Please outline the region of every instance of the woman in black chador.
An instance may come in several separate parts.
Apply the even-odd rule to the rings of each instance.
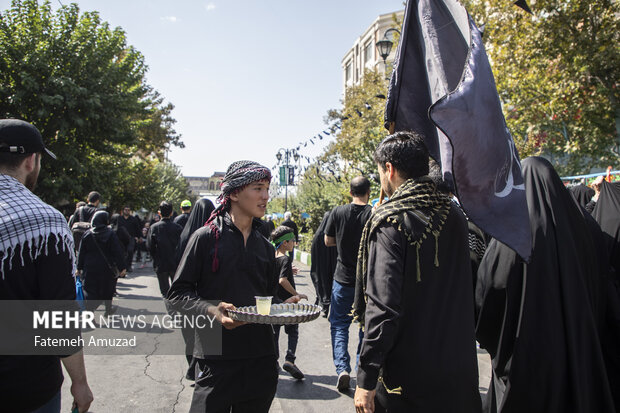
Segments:
[[[80,245],[77,268],[83,279],[83,288],[88,310],[94,310],[99,306],[102,300],[105,300],[106,316],[111,310],[111,303],[114,291],[115,281],[114,267],[118,272],[119,276],[124,276],[126,272],[126,266],[124,258],[124,253],[117,235],[108,227],[109,221],[109,213],[104,211],[97,211],[91,221],[91,229],[85,232]]]
[[[609,183],[604,181],[599,185],[600,193],[593,211],[593,217],[600,225],[603,240],[601,248],[605,250],[611,267],[609,274],[605,291],[606,306],[600,310],[604,313],[606,329],[601,337],[610,384],[617,411],[620,411],[620,182]]]
[[[333,280],[333,276],[337,262],[337,248],[333,247],[327,247],[324,241],[325,229],[330,213],[329,211],[324,214],[323,219],[316,231],[311,246],[311,268],[310,272],[317,296],[317,300],[316,304],[322,305],[323,316],[327,317],[329,310]]]
[[[197,230],[203,227],[211,215],[215,208],[212,202],[206,198],[202,198],[197,201],[192,210],[180,237],[179,243],[177,247],[176,255],[177,263],[180,261],[186,246],[192,234]],[[195,370],[196,360],[193,356],[194,345],[195,341],[195,333],[193,328],[187,327],[183,327],[182,333],[186,347],[185,352],[188,365],[188,369],[185,377],[189,380],[195,380]]]
[[[591,235],[581,212],[549,162],[541,158],[529,158],[523,161],[523,171],[530,223],[533,236],[533,249],[529,265],[521,261],[514,251],[493,238],[479,267],[476,302],[480,310],[477,328],[477,340],[491,354],[493,370],[485,407],[486,412],[544,412],[548,413],[593,412],[614,412],[613,405],[594,315],[596,291],[600,288],[600,269]]]
[[[211,214],[215,208],[213,203],[207,198],[202,198],[196,202],[192,210],[184,228],[180,236],[179,245],[178,243],[176,256],[179,263],[189,239],[194,232],[205,225]]]

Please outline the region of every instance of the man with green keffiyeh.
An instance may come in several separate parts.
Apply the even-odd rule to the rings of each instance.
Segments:
[[[376,208],[363,230],[358,259],[354,315],[365,329],[357,375],[357,387],[354,400],[357,412],[393,411],[404,412],[477,412],[481,410],[478,388],[478,376],[473,313],[473,296],[467,237],[467,224],[462,212],[451,203],[450,199],[438,192],[428,175],[429,156],[423,137],[411,132],[399,132],[384,139],[375,150],[374,159],[378,166],[382,190],[390,199]]]

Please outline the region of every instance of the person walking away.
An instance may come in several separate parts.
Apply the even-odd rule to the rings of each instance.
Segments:
[[[151,227],[148,239],[149,248],[153,261],[153,267],[158,277],[160,291],[163,297],[166,297],[172,280],[177,267],[177,263],[175,257],[176,250],[182,229],[179,225],[172,222],[171,217],[173,208],[171,204],[163,200],[159,207],[159,213],[162,219]]]
[[[351,371],[350,358],[348,351],[349,329],[352,319],[351,310],[354,299],[357,259],[362,231],[370,216],[372,209],[368,202],[370,195],[370,181],[361,175],[350,181],[350,193],[353,201],[349,204],[335,207],[332,211],[326,224],[324,242],[327,247],[337,246],[338,255],[336,268],[334,273],[330,309],[328,319],[330,323],[334,364],[338,375],[337,388],[340,392],[348,391]],[[361,327],[358,332],[360,345],[363,335]]]
[[[271,233],[271,240],[276,250],[275,254],[276,258],[276,272],[279,276],[278,297],[281,301],[285,301],[291,297],[298,296],[303,299],[307,299],[306,295],[297,293],[295,286],[294,275],[298,272],[292,268],[292,259],[285,254],[294,248],[294,233],[292,229],[286,226],[280,226]],[[288,346],[284,364],[282,368],[298,380],[304,379],[304,375],[301,371],[295,364],[296,357],[295,355],[298,342],[299,332],[299,326],[296,324],[286,324],[284,329],[288,337]],[[276,357],[279,357],[279,338],[281,325],[274,325],[275,340],[276,346]]]
[[[0,124],[0,300],[76,300],[76,290],[74,277],[75,261],[73,237],[65,218],[60,212],[44,202],[33,193],[40,171],[42,154],[46,152],[51,158],[57,159],[45,146],[41,135],[37,128],[23,120],[1,119]],[[30,412],[40,409],[46,412],[61,412],[60,392],[63,379],[61,361],[71,380],[72,408],[85,413],[94,399],[89,387],[81,347],[75,347],[73,352],[62,357],[47,355],[26,355],[20,356],[0,355],[0,409],[9,412]]]
[[[71,229],[73,235],[76,252],[78,251],[83,235],[90,227],[90,223],[95,212],[99,210],[99,206],[101,202],[101,196],[97,191],[93,191],[88,194],[88,204],[82,206],[76,209],[75,213],[71,217],[69,221],[69,226]]]
[[[97,211],[93,217],[91,223],[91,229],[85,233],[79,250],[77,270],[83,281],[83,288],[88,310],[93,312],[103,301],[105,308],[105,317],[113,313],[112,301],[116,284],[115,279],[126,275],[126,262],[121,244],[113,230],[109,226],[109,214],[105,211]]]
[[[184,228],[188,220],[192,207],[191,201],[187,200],[183,200],[185,201],[182,201],[180,206],[182,211],[182,214],[174,218],[174,223],[178,224],[179,225],[183,228]]]
[[[385,138],[375,150],[374,160],[378,167],[381,185],[389,200],[378,206],[363,231],[359,252],[354,310],[355,317],[366,327],[360,355],[354,404],[358,412],[396,412],[479,413],[482,406],[478,389],[478,371],[474,329],[473,294],[468,244],[468,229],[464,215],[446,194],[439,192],[429,176],[429,155],[422,136],[411,132],[399,132]]]
[[[327,317],[331,300],[331,296],[333,281],[333,277],[337,262],[337,249],[334,247],[327,247],[324,241],[325,229],[329,216],[329,210],[324,215],[322,220],[314,235],[311,246],[311,267],[310,272],[312,281],[314,285],[317,297],[316,305],[320,304],[322,308],[322,313],[323,317]]]
[[[533,157],[523,160],[522,167],[533,245],[529,263],[522,262],[513,251],[495,239],[491,240],[479,268],[476,301],[479,312],[476,334],[481,347],[486,349],[492,357],[492,376],[485,402],[485,412],[543,411],[551,413],[592,412],[615,412],[608,382],[595,320],[599,303],[594,299],[599,291],[600,269],[592,237],[583,214],[549,162],[543,158]]]

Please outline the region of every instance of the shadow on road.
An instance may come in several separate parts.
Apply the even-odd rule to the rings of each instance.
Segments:
[[[335,385],[338,377],[331,375],[306,375],[304,380],[298,381],[286,376],[286,372],[282,374],[278,383],[277,397],[281,399],[316,400],[331,400],[336,399],[342,396],[347,396],[352,399],[354,394],[353,388],[346,393],[341,393],[337,391]]]
[[[147,288],[148,287],[144,285],[132,284],[124,283],[121,283],[117,284],[117,289],[125,290],[126,289],[140,288],[141,289]]]

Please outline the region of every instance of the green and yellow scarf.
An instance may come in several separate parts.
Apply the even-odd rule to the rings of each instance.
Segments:
[[[392,223],[407,239],[410,244],[416,247],[417,255],[417,281],[421,280],[419,252],[421,244],[431,235],[435,237],[435,265],[439,267],[438,256],[438,238],[450,210],[451,201],[447,196],[436,191],[435,185],[430,178],[426,177],[406,180],[394,193],[388,201],[377,207],[363,229],[357,261],[355,296],[353,307],[353,317],[363,326],[367,299],[366,294],[368,255],[371,236],[383,222]],[[414,233],[412,227],[406,223],[408,213],[414,214],[425,226],[424,230]]]

